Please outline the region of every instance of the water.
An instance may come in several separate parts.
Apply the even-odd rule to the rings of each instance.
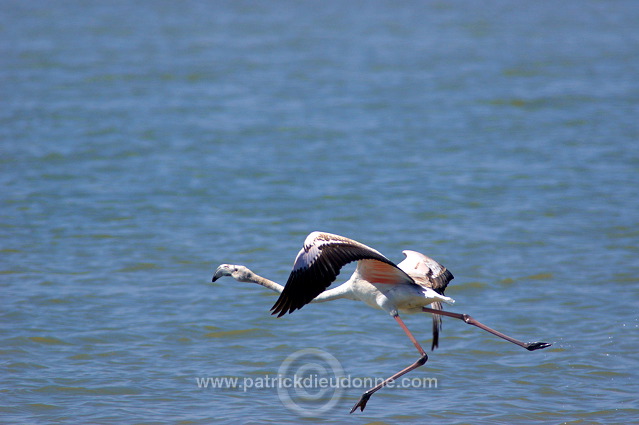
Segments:
[[[1,281],[0,419],[6,423],[295,423],[300,422],[373,423],[628,423],[638,420],[638,216],[639,9],[635,2],[502,3],[286,2],[267,4],[248,2],[63,2],[4,2],[0,15]],[[198,388],[197,378],[236,377],[243,383],[276,376],[286,358],[310,347],[332,355],[347,376],[383,378],[415,361],[417,353],[390,316],[347,300],[312,306],[278,320],[268,314],[276,296],[264,288],[227,279],[208,283],[218,263],[240,263],[283,284],[305,235],[316,229],[351,236],[400,261],[403,248],[422,251],[444,263],[457,276],[446,293],[457,300],[455,308],[518,338],[553,342],[553,348],[530,353],[452,319],[445,319],[440,349],[431,353],[427,364],[407,378],[436,378],[437,388],[386,388],[374,395],[363,413],[347,414],[364,388],[345,388],[333,408],[307,417],[289,408],[275,388]],[[406,316],[407,326],[429,347],[430,317]],[[316,353],[314,371],[329,370]]]

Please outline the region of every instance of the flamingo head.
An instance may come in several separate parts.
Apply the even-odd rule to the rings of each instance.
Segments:
[[[251,277],[253,274],[246,266],[240,265],[221,264],[216,270],[211,282],[214,282],[220,278],[224,276],[231,276],[236,280],[242,282],[251,282]]]

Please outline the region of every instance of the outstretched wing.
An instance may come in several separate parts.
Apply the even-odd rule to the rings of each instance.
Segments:
[[[276,314],[280,317],[304,306],[329,287],[336,278],[343,266],[354,261],[360,261],[358,269],[364,278],[372,282],[387,283],[413,282],[412,278],[379,252],[363,244],[341,236],[320,232],[314,232],[309,234],[296,258],[293,268],[283,291],[278,299],[271,309],[272,314]]]
[[[443,295],[446,288],[449,283],[454,277],[450,271],[433,259],[415,251],[406,250],[402,252],[406,257],[398,266],[414,279],[416,283],[430,288]],[[439,335],[442,327],[442,320],[441,315],[433,314],[433,336],[431,350],[438,346]],[[435,302],[430,305],[430,308],[437,310],[443,310],[442,302]]]
[[[398,264],[398,267],[415,279],[416,283],[434,290],[442,296],[446,288],[449,283],[454,277],[450,271],[436,261],[429,257],[416,251],[404,250],[403,253],[406,257],[403,261]]]

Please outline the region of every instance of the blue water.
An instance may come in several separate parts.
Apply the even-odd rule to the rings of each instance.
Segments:
[[[0,288],[0,421],[7,423],[425,423],[629,423],[639,419],[639,259],[639,79],[639,7],[635,1],[594,2],[278,2],[4,2],[0,7]],[[304,415],[290,408],[276,389],[199,388],[198,378],[237,377],[241,381],[276,376],[287,356],[312,347],[334,356],[347,376],[383,378],[412,363],[419,355],[390,316],[359,303],[344,300],[310,306],[278,320],[268,314],[276,295],[256,285],[225,279],[209,283],[218,263],[242,264],[282,284],[307,233],[317,229],[356,238],[399,262],[403,248],[421,251],[445,264],[456,275],[446,294],[458,300],[454,308],[518,338],[553,342],[550,349],[531,353],[446,317],[442,338],[426,365],[406,377],[437,379],[437,388],[385,388],[374,395],[363,413],[347,414],[365,388],[347,388],[328,411]],[[430,346],[430,317],[406,316],[405,321],[424,346]]]

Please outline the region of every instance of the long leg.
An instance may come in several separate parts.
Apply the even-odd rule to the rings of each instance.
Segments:
[[[402,319],[396,314],[394,318],[402,328],[421,355],[419,359],[411,365],[393,375],[374,387],[364,392],[359,400],[351,410],[350,413],[352,413],[359,408],[363,411],[369,398],[377,391],[403,375],[425,364],[428,359],[428,357],[425,351],[408,329]]]
[[[424,312],[442,315],[462,320],[466,323],[477,327],[506,340],[522,347],[530,351],[546,348],[552,345],[552,344],[544,342],[533,342],[525,343],[523,342],[508,336],[485,325],[468,315],[450,312],[423,307],[422,309]]]

